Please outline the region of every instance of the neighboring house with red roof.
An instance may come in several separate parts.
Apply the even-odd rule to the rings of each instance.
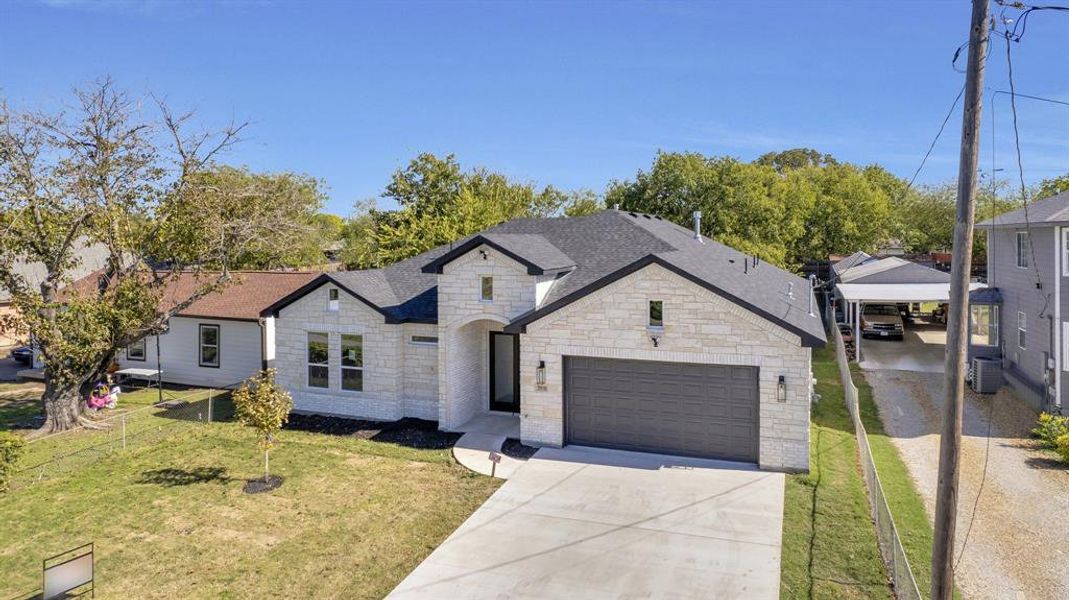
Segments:
[[[261,312],[275,302],[307,284],[320,274],[313,272],[292,272],[248,271],[233,273],[233,282],[221,290],[203,297],[169,320],[167,331],[158,337],[150,335],[122,351],[117,358],[120,368],[160,368],[164,382],[199,386],[232,387],[271,364],[275,353],[274,317],[261,317]],[[168,309],[193,294],[196,289],[215,280],[217,273],[184,273],[168,285],[161,303],[161,309]]]

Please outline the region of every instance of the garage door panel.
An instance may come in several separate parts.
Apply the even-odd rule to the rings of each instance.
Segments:
[[[582,357],[565,357],[565,389],[566,435],[568,443],[594,445],[756,462],[758,450],[758,371],[756,367],[675,363]]]

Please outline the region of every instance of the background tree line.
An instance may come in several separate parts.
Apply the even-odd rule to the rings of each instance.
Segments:
[[[373,200],[360,202],[341,232],[346,241],[342,259],[349,268],[375,268],[401,260],[508,220],[522,217],[579,216],[617,205],[624,210],[656,214],[691,228],[693,211],[701,210],[703,234],[779,266],[797,271],[806,260],[862,250],[873,254],[890,241],[897,241],[909,252],[932,252],[950,249],[954,223],[955,187],[953,183],[915,187],[878,165],[861,166],[840,162],[831,155],[803,148],[765,154],[750,163],[728,156],[659,152],[648,170],[639,170],[633,179],[610,182],[602,197],[588,190],[570,192],[516,181],[481,167],[464,172],[454,156],[421,155],[394,173],[381,198],[396,202],[398,209],[377,209]],[[985,179],[978,207],[978,220],[986,219],[1021,205],[1006,184]],[[1069,175],[1044,181],[1027,193],[1032,201],[1069,189]],[[985,238],[977,235],[976,261],[984,261]]]

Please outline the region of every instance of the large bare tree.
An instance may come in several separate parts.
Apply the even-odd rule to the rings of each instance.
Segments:
[[[221,186],[210,174],[218,157],[236,143],[245,125],[233,125],[214,132],[190,132],[192,113],[174,113],[160,100],[130,96],[106,79],[74,92],[72,104],[59,111],[16,110],[0,104],[0,285],[10,291],[18,317],[6,319],[0,326],[30,330],[44,364],[44,432],[54,432],[92,423],[84,416],[86,392],[101,378],[122,348],[151,332],[160,330],[171,316],[230,282],[232,259],[250,248],[264,252],[263,239],[288,238],[305,221],[294,218],[294,199],[258,187],[259,178],[250,178],[247,186]],[[90,285],[70,285],[86,245],[106,246],[105,266]],[[163,293],[177,276],[194,278],[197,284],[181,297]],[[31,281],[18,264],[41,263],[45,277]]]

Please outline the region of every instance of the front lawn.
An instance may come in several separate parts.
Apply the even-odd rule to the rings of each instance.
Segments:
[[[0,598],[29,592],[40,585],[40,559],[90,541],[97,545],[97,591],[101,597],[216,598],[307,597],[379,598],[386,594],[496,489],[499,481],[473,474],[453,462],[448,449],[416,449],[399,443],[300,431],[284,431],[271,459],[273,472],[286,478],[281,489],[255,496],[242,492],[245,479],[259,475],[263,460],[251,431],[225,421],[185,428],[156,442],[113,452],[56,478],[0,495],[4,526],[0,530]],[[126,400],[132,407],[140,397]]]
[[[874,524],[871,518],[866,490],[860,469],[852,423],[846,406],[835,360],[834,347],[813,350],[813,370],[817,381],[816,390],[822,400],[812,409],[810,474],[787,476],[786,483],[781,574],[781,598],[889,598],[893,596],[884,564],[879,553]]]

